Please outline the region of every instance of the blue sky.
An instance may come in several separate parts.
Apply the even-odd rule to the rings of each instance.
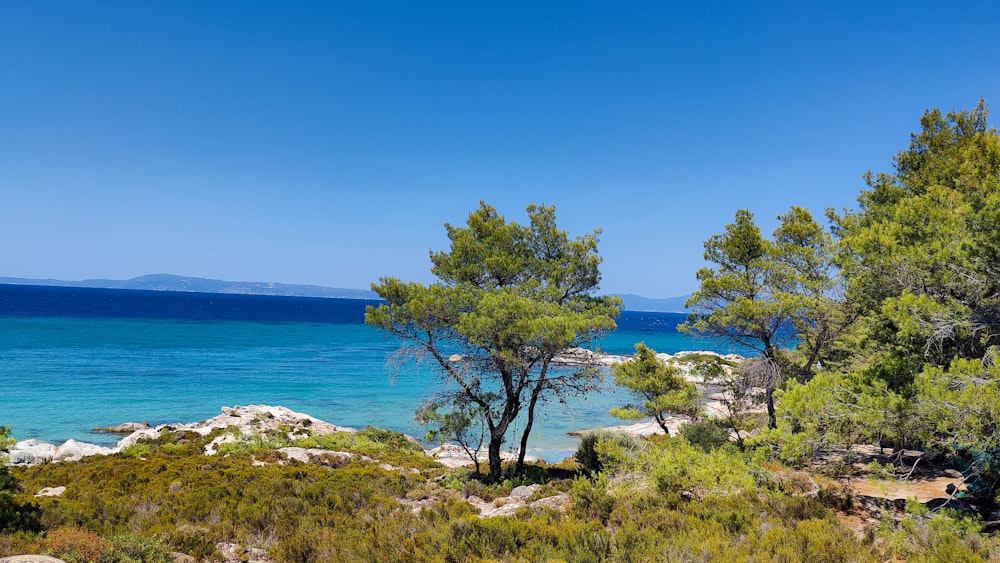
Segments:
[[[825,207],[853,206],[866,170],[888,170],[926,108],[969,109],[980,99],[1000,101],[1000,2],[901,2],[144,2],[0,2],[0,276],[71,279],[126,278],[151,273],[362,288],[382,275],[432,282],[427,251],[446,248],[444,222],[459,224],[484,199],[512,220],[523,221],[528,203],[555,204],[559,226],[576,235],[600,226],[604,291],[670,297],[694,290],[705,238],[722,230],[738,208],[750,209],[769,232],[776,215],[796,203],[820,215]]]

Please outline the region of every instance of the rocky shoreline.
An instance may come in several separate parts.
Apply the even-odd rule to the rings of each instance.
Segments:
[[[90,456],[117,454],[143,440],[156,440],[165,432],[194,432],[204,437],[219,429],[226,431],[206,444],[204,455],[217,455],[220,445],[239,441],[240,437],[260,433],[286,432],[290,440],[339,432],[356,433],[356,428],[335,425],[303,413],[296,412],[282,406],[260,405],[222,407],[221,414],[209,420],[185,424],[167,424],[135,430],[120,440],[115,447],[105,447],[70,439],[60,445],[29,439],[16,442],[8,453],[8,465],[25,466],[74,461]],[[462,449],[452,444],[445,444],[438,447],[424,450],[425,454],[447,467],[461,467],[473,462]],[[354,456],[348,453],[308,448],[287,447],[279,450],[289,459],[305,462],[324,456]],[[504,451],[504,461],[516,459],[516,455]],[[124,428],[143,423],[123,423]],[[415,438],[407,437],[413,442],[419,444]],[[484,451],[480,461],[486,461]]]
[[[32,438],[16,442],[8,453],[8,465],[26,466],[79,460],[87,456],[116,454],[144,439],[157,439],[165,432],[193,432],[205,436],[220,428],[227,431],[213,440],[206,446],[205,455],[215,455],[220,445],[237,441],[239,435],[249,435],[255,432],[274,433],[280,428],[286,429],[290,441],[310,435],[322,435],[337,432],[357,433],[355,428],[339,426],[281,406],[259,405],[222,407],[221,414],[208,420],[192,423],[165,424],[153,427],[144,422],[128,422],[94,431],[128,434],[113,447],[102,446],[70,439],[58,446]],[[684,377],[702,387],[704,392],[704,405],[710,417],[723,415],[725,397],[718,382],[706,381],[692,373],[693,364],[679,359],[692,355],[711,355],[734,362],[741,362],[744,358],[734,354],[724,355],[708,351],[685,351],[674,354],[657,353],[658,358],[679,367]],[[593,365],[608,367],[630,360],[631,356],[603,354],[580,348],[568,350],[556,358],[556,364],[564,366]],[[473,460],[459,447],[453,444],[444,444],[435,448],[425,449],[425,453],[447,467],[458,467],[470,464]],[[650,421],[628,425],[607,427],[639,436],[662,433],[662,429]],[[289,457],[295,459],[320,454],[306,451],[289,451]],[[675,416],[669,425],[673,434],[687,419]],[[504,452],[505,460],[516,459],[516,453]],[[570,432],[569,436],[580,436],[588,430]],[[486,451],[480,453],[480,461],[486,461]],[[463,361],[460,357],[452,361]]]

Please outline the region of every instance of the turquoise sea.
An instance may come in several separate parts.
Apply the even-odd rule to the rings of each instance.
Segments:
[[[119,437],[90,431],[94,428],[129,421],[147,421],[152,424],[200,421],[217,415],[223,406],[254,404],[282,405],[340,425],[362,427],[369,424],[422,436],[424,431],[413,417],[416,407],[435,390],[436,374],[430,367],[397,364],[393,360],[400,344],[362,323],[367,301],[0,285],[0,425],[12,425],[15,439],[36,438],[58,444],[69,438],[112,446]],[[565,434],[572,430],[622,423],[606,412],[623,398],[608,381],[607,390],[563,404],[547,405],[533,432],[529,454],[553,461],[573,454],[577,441]],[[678,334],[674,328],[684,318],[681,314],[624,312],[619,319],[619,329],[598,344],[603,351],[627,355],[638,340],[662,352],[701,349],[727,350],[714,341]]]

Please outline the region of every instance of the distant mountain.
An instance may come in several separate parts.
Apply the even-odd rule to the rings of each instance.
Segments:
[[[142,276],[126,280],[92,279],[76,281],[67,281],[51,279],[35,279],[0,277],[0,284],[52,286],[189,292],[255,295],[361,299],[379,299],[378,295],[369,290],[336,288],[308,285],[287,284],[264,282],[232,282],[220,280],[164,274],[155,274]],[[662,299],[654,299],[632,294],[618,294],[624,300],[624,310],[650,312],[688,312],[683,308],[687,296]]]
[[[366,299],[379,299],[373,291],[355,289],[333,288],[319,286],[257,282],[231,282],[219,280],[163,274],[141,276],[127,280],[94,279],[77,281],[67,281],[48,279],[0,278],[0,284],[32,285],[166,291],[258,295]]]
[[[624,303],[624,309],[629,311],[652,312],[668,312],[685,313],[689,312],[683,305],[689,296],[683,296],[661,299],[657,299],[649,298],[633,294],[618,294],[622,299]]]

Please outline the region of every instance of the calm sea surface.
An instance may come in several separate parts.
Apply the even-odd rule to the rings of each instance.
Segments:
[[[0,425],[10,424],[17,439],[35,438],[58,443],[70,438],[112,446],[119,437],[91,432],[90,428],[142,420],[153,424],[200,421],[217,415],[223,406],[254,404],[282,405],[340,425],[360,427],[369,424],[422,436],[425,431],[412,419],[416,407],[432,393],[437,379],[431,368],[410,365],[398,368],[391,360],[400,343],[363,324],[364,309],[372,301],[0,285]],[[557,461],[575,452],[576,441],[565,434],[570,430],[622,423],[606,412],[623,398],[609,384],[609,390],[562,405],[548,405],[532,434],[530,454]],[[598,344],[604,352],[629,354],[638,340],[662,352],[701,349],[728,351],[717,342],[678,334],[674,327],[684,319],[680,314],[623,312],[618,321],[619,329]]]

